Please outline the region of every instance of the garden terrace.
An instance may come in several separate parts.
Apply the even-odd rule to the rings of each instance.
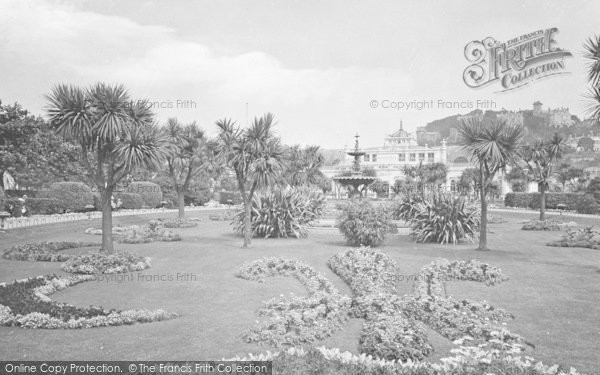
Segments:
[[[13,327],[0,327],[0,351],[8,358],[27,358],[33,360],[86,358],[91,360],[146,359],[165,358],[181,360],[197,357],[200,352],[203,358],[230,358],[250,352],[257,353],[276,349],[242,341],[242,334],[255,324],[264,301],[293,292],[298,296],[309,296],[304,286],[292,277],[267,278],[264,283],[251,282],[234,276],[242,265],[264,257],[280,257],[298,259],[326,277],[342,295],[352,296],[349,285],[329,269],[327,262],[335,255],[353,248],[347,246],[343,237],[334,231],[309,232],[307,239],[254,239],[251,249],[243,249],[228,223],[208,220],[208,215],[217,211],[195,211],[188,213],[189,218],[202,217],[198,227],[172,229],[183,238],[178,242],[155,242],[137,245],[115,244],[116,249],[129,251],[141,256],[152,258],[152,268],[131,274],[136,278],[130,283],[115,278],[89,282],[54,293],[51,299],[77,306],[104,306],[115,310],[144,309],[155,310],[163,308],[179,315],[178,319],[129,326],[97,328],[93,330],[30,330]],[[507,328],[536,346],[525,353],[547,364],[557,363],[574,367],[585,373],[595,373],[600,366],[598,331],[598,301],[600,297],[600,251],[594,249],[549,247],[547,241],[560,238],[560,232],[533,232],[520,230],[523,220],[537,219],[537,213],[504,213],[493,213],[507,220],[503,223],[490,225],[489,241],[491,252],[478,252],[469,242],[456,245],[418,244],[405,235],[390,236],[378,249],[397,263],[404,280],[397,285],[398,295],[411,294],[414,280],[421,269],[436,259],[465,260],[475,259],[500,269],[510,279],[492,287],[472,281],[448,282],[445,289],[456,300],[485,301],[514,315],[515,319],[507,322]],[[10,230],[0,234],[2,249],[23,243],[23,238],[34,238],[38,241],[90,241],[90,236],[83,233],[87,227],[100,227],[99,219]],[[51,274],[64,275],[59,262],[18,262],[0,258],[0,282]],[[364,319],[350,318],[347,325],[317,344],[358,354],[359,339]],[[427,327],[427,333],[435,351],[429,358],[434,361],[450,355],[449,350],[457,346]],[[165,214],[114,217],[114,225],[142,225]],[[569,218],[581,227],[598,223],[598,218]],[[61,250],[66,254],[87,253],[91,248]],[[161,281],[156,275],[172,275],[173,279]]]

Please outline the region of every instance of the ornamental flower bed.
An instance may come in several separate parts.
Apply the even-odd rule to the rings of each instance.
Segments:
[[[113,235],[119,243],[133,244],[146,243],[157,241],[165,242],[180,241],[181,239],[180,235],[166,229],[161,221],[157,220],[152,220],[146,225],[141,226],[135,225],[123,227],[119,226],[113,226]],[[89,228],[85,230],[86,234],[102,235],[102,229]]]
[[[171,319],[178,315],[161,310],[128,310],[124,311],[106,310],[100,307],[92,307],[83,308],[53,301],[47,296],[57,291],[87,281],[93,280],[95,276],[87,275],[80,275],[65,277],[61,277],[54,275],[45,275],[12,282],[8,284],[0,283],[0,326],[14,326],[26,328],[67,329],[88,328],[106,326],[115,326],[140,322],[150,322]]]
[[[507,279],[498,269],[474,260],[468,261],[458,261],[438,260],[425,267],[416,275],[412,295],[401,296],[396,293],[397,282],[400,278],[398,265],[384,253],[368,248],[362,248],[335,255],[328,263],[330,268],[349,284],[355,294],[350,311],[354,317],[366,319],[359,344],[360,351],[381,358],[399,360],[422,360],[432,352],[425,330],[421,328],[421,323],[427,325],[448,339],[454,340],[467,335],[470,344],[486,343],[492,337],[491,333],[503,328],[505,321],[512,318],[511,314],[486,304],[467,300],[459,301],[446,296],[445,283],[449,280],[469,280],[483,282],[487,285],[494,285]],[[506,344],[518,346],[523,340],[519,335],[514,335],[507,331],[503,338],[507,340]]]
[[[350,374],[373,375],[476,375],[489,374],[534,375],[583,375],[572,368],[565,368],[557,365],[549,366],[537,361],[533,358],[528,356],[523,357],[511,352],[511,348],[506,348],[490,342],[478,347],[464,346],[451,350],[453,356],[441,359],[439,363],[406,361],[402,362],[375,358],[366,354],[356,355],[349,352],[342,352],[338,349],[321,347],[313,348],[292,348],[272,353],[250,354],[229,359],[233,361],[273,361],[273,375],[313,373],[318,374]],[[497,336],[501,337],[501,332],[497,332]]]
[[[555,220],[543,220],[545,221],[537,220],[531,220],[524,223],[522,230],[543,231],[560,231],[566,228],[571,228],[576,226],[577,224],[573,222],[562,222]]]
[[[73,242],[63,241],[61,242],[46,242],[28,243],[14,246],[4,251],[3,257],[10,260],[25,261],[38,261],[63,262],[72,257],[72,255],[59,253],[59,251],[67,249],[96,246],[100,246],[101,242]]]
[[[188,219],[174,218],[159,218],[158,220],[164,228],[188,228],[195,227],[198,225],[197,221],[193,221]]]
[[[69,258],[61,267],[66,272],[82,274],[106,274],[130,272],[143,270],[151,266],[151,260],[147,257],[142,257],[122,252],[124,253],[105,254],[107,253],[91,253]]]
[[[564,234],[560,240],[551,242],[547,244],[547,246],[562,247],[578,247],[596,249],[600,249],[600,229],[592,227],[587,227],[582,229],[574,230],[568,230],[566,234]]]
[[[286,345],[298,345],[307,344],[329,337],[334,332],[342,327],[347,321],[350,302],[349,298],[340,294],[334,286],[326,278],[304,263],[296,260],[272,257],[260,259],[243,265],[236,276],[244,279],[264,282],[266,277],[281,276],[294,278],[304,285],[309,293],[309,297],[299,297],[292,294],[288,297],[282,296],[266,301],[263,307],[258,311],[258,315],[268,318],[264,322],[259,322],[247,332],[243,334],[243,339],[248,342],[254,342],[280,347]]]

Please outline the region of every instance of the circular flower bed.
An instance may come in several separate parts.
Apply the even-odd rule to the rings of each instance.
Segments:
[[[195,227],[199,224],[195,221],[189,220],[187,219],[173,218],[161,218],[157,220],[165,227],[163,228],[188,228]]]
[[[115,326],[140,322],[150,322],[171,319],[178,315],[162,310],[128,310],[124,311],[106,310],[100,307],[92,307],[83,308],[64,303],[59,303],[51,300],[48,295],[76,284],[95,279],[90,275],[78,275],[66,277],[59,277],[55,275],[46,275],[15,281],[9,284],[0,283],[0,326],[16,326],[26,328],[65,329],[88,328],[106,326]]]
[[[100,246],[101,242],[73,242],[63,241],[61,242],[48,242],[28,243],[14,246],[4,251],[3,257],[10,260],[27,261],[39,261],[64,262],[73,256],[69,254],[60,254],[59,251],[67,249],[96,246]]]
[[[90,253],[69,258],[61,267],[65,272],[84,274],[104,274],[121,273],[133,271],[141,271],[151,266],[151,260],[147,257],[142,257],[127,253],[116,253],[112,254],[100,253]]]

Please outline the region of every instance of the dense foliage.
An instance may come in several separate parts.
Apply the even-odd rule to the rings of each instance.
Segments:
[[[378,246],[383,242],[388,234],[397,232],[397,227],[392,221],[391,215],[385,207],[379,206],[374,206],[367,201],[353,201],[344,206],[336,222],[336,226],[344,236],[349,244],[356,246]]]
[[[115,199],[121,201],[121,205],[120,208],[125,209],[141,209],[144,205],[144,200],[140,194],[134,193],[122,192],[115,194]]]
[[[48,198],[57,200],[61,209],[73,212],[82,212],[86,210],[86,206],[94,206],[94,197],[92,189],[86,184],[79,182],[57,182],[52,184],[51,183],[49,190],[43,190],[37,193],[37,198]]]
[[[31,198],[27,197],[25,204],[26,208],[29,215],[50,215],[54,214],[63,213],[64,211],[63,205],[61,205],[60,200],[55,198]]]
[[[415,205],[413,217],[410,220],[411,236],[418,242],[456,243],[462,239],[467,239],[471,241],[476,234],[480,222],[479,212],[477,208],[468,204],[462,197],[456,197],[443,193],[435,193],[429,195],[421,202]]]
[[[555,209],[560,207],[569,210],[577,210],[582,201],[586,198],[583,193],[561,193],[547,192],[545,198],[546,208]],[[540,193],[537,192],[531,193],[518,192],[520,193],[506,193],[504,201],[506,207],[511,207],[539,209]]]
[[[48,242],[28,243],[14,246],[4,251],[3,256],[6,259],[22,261],[40,261],[61,262],[65,261],[71,257],[71,255],[58,253],[59,251],[67,249],[89,247],[102,245],[98,242],[75,242],[64,241],[60,242]]]
[[[321,191],[313,188],[275,187],[264,192],[255,195],[252,204],[251,219],[253,236],[267,238],[294,237],[298,238],[308,236],[308,226],[320,217],[322,213],[325,197]],[[233,224],[237,233],[243,234],[245,213],[241,209],[234,218]]]
[[[163,196],[160,186],[154,183],[145,181],[140,181],[138,182],[133,182],[125,189],[129,193],[133,193],[138,194],[141,196],[144,206],[148,208],[155,208],[160,206]]]

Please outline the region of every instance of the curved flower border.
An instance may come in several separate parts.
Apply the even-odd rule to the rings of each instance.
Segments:
[[[112,312],[106,315],[100,315],[87,318],[83,317],[66,321],[53,317],[48,314],[36,312],[29,313],[24,315],[20,314],[13,314],[10,307],[0,304],[0,326],[19,326],[24,328],[53,329],[75,329],[123,325],[152,322],[172,319],[179,316],[174,313],[170,313],[162,309],[156,310],[134,309],[117,312]],[[48,296],[55,292],[86,281],[94,280],[95,276],[91,275],[75,275],[66,277],[46,276],[40,276],[16,281],[10,284],[21,282],[26,282],[36,279],[44,279],[45,283],[38,287],[31,289],[36,299],[47,302],[53,302]],[[11,285],[6,283],[0,283],[0,287],[6,287]]]

